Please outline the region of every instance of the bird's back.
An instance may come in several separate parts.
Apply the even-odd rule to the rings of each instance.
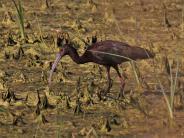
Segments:
[[[123,62],[127,61],[131,59],[134,60],[138,59],[142,59],[151,58],[155,56],[152,53],[145,49],[140,47],[135,47],[131,46],[126,43],[115,41],[109,40],[105,40],[107,41],[98,42],[87,48],[89,49],[86,50],[86,54],[83,55],[88,55],[88,58],[92,57],[91,58],[92,61],[100,64],[109,65],[114,65],[119,64]]]

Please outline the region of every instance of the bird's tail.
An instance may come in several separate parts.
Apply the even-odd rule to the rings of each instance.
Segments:
[[[148,50],[143,48],[137,47],[138,48],[134,49],[132,55],[134,56],[131,58],[136,60],[137,59],[145,59],[154,58],[155,57],[155,53],[152,52]]]

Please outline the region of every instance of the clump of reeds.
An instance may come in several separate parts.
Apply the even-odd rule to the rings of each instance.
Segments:
[[[184,2],[183,2],[182,15],[182,33],[184,30]]]
[[[166,70],[168,75],[169,75],[170,79],[170,94],[169,98],[166,94],[166,93],[165,89],[160,80],[158,80],[160,85],[161,90],[162,94],[163,92],[164,98],[165,99],[169,114],[170,120],[171,122],[174,118],[173,114],[174,112],[174,98],[176,91],[177,83],[178,79],[179,65],[179,60],[177,57],[177,62],[176,71],[174,75],[173,74],[171,62],[170,64],[168,58],[166,58],[165,65]]]
[[[140,82],[141,75],[139,69],[136,64],[135,62],[131,61],[130,64],[132,68],[134,74],[138,87],[139,88],[143,87],[141,85],[141,80]]]
[[[21,37],[24,41],[26,37],[25,35],[24,20],[24,13],[23,9],[22,2],[21,0],[18,0],[18,4],[14,1],[16,0],[12,0],[12,2],[13,2],[16,9],[17,14],[18,18],[20,33],[21,33]]]

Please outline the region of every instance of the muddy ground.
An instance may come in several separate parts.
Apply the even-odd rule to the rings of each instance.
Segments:
[[[48,0],[48,5],[42,0],[25,0],[22,2],[24,11],[26,40],[21,39],[15,6],[11,0],[1,0],[0,3],[0,103],[0,137],[94,137],[155,138],[180,138],[184,137],[184,68],[183,64],[184,42],[184,2],[181,0],[120,0],[96,0],[92,1],[88,0]],[[106,97],[100,96],[104,91],[107,84],[106,75],[104,67],[95,65],[92,63],[82,65],[78,65],[72,61],[69,57],[64,57],[54,73],[52,85],[49,89],[47,81],[50,66],[55,59],[55,55],[58,50],[56,43],[56,29],[69,33],[71,39],[81,56],[84,51],[85,44],[80,39],[86,40],[96,34],[99,41],[110,39],[126,42],[135,47],[135,45],[149,49],[155,53],[156,57],[153,59],[137,61],[136,63],[139,80],[137,81],[133,70],[130,63],[123,63],[120,67],[121,72],[127,76],[125,90],[126,98],[116,99],[120,90],[119,85],[119,81],[114,70],[111,71],[113,81],[113,85],[111,91]],[[170,96],[171,74],[175,77],[176,72],[178,72],[178,77],[176,85],[176,92],[174,98],[173,119],[171,122],[166,102],[162,93],[162,85],[168,97]],[[171,70],[167,65],[172,65]]]

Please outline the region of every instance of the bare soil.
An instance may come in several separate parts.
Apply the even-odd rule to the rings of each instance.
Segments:
[[[180,0],[107,0],[48,0],[48,7],[43,0],[25,0],[22,2],[24,10],[26,41],[21,40],[16,10],[11,0],[1,0],[0,3],[0,107],[0,137],[73,137],[105,137],[142,138],[180,138],[184,137],[184,63],[183,55],[184,51],[184,2]],[[56,45],[56,29],[69,33],[71,40],[75,45],[80,55],[84,52],[85,46],[81,39],[87,40],[97,33],[98,41],[110,39],[125,42],[133,46],[140,46],[152,50],[157,56],[153,59],[137,61],[136,63],[140,84],[137,83],[135,75],[129,63],[123,63],[120,67],[121,72],[127,76],[125,90],[126,98],[116,99],[120,90],[118,77],[115,71],[111,70],[113,85],[110,93],[105,97],[100,97],[100,92],[104,92],[107,85],[106,74],[104,67],[89,63],[82,65],[75,64],[69,57],[64,57],[54,73],[52,85],[49,89],[47,81],[50,65],[54,60],[58,49]],[[178,79],[174,99],[174,120],[170,119],[167,105],[161,90],[160,84],[162,84],[168,97],[170,96],[170,77],[167,64],[171,64],[172,68],[171,72],[175,78],[177,65],[177,61],[179,61]]]

